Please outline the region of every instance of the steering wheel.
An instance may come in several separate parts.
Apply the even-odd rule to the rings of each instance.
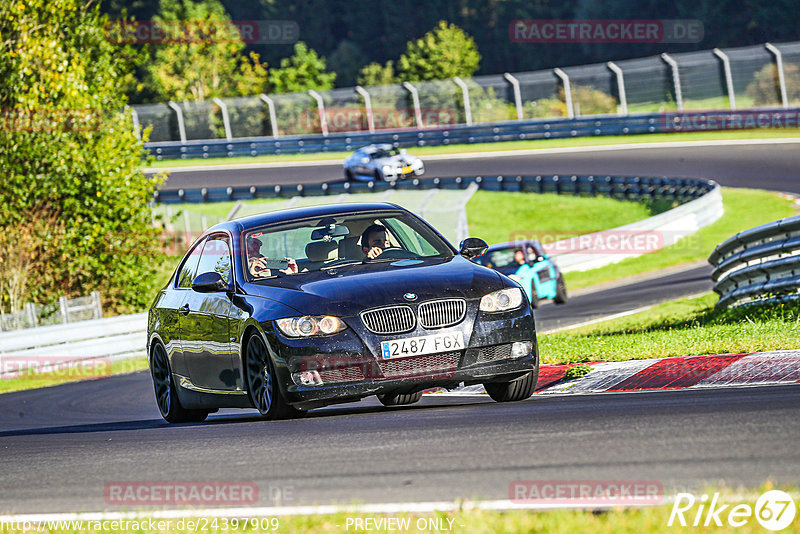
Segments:
[[[386,259],[404,259],[415,256],[414,254],[407,250],[401,247],[391,246],[384,249],[375,259],[381,258]]]

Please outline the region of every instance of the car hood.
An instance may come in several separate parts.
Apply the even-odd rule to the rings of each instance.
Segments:
[[[397,167],[402,166],[410,165],[418,158],[407,154],[404,156],[400,155],[389,157],[384,158],[380,158],[373,160],[373,164],[379,167],[385,165]]]
[[[403,296],[409,293],[417,295],[413,302],[421,302],[432,299],[457,297],[470,299],[478,298],[505,285],[495,271],[473,263],[460,256],[448,258],[429,258],[413,265],[407,259],[388,263],[358,264],[329,270],[288,276],[246,285],[246,292],[277,301],[292,307],[302,314],[321,315],[353,316],[368,308],[411,302]]]

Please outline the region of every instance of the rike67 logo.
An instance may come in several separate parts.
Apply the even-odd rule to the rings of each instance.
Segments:
[[[722,504],[719,493],[715,493],[709,501],[707,493],[698,498],[688,493],[680,493],[676,495],[667,526],[693,526],[742,527],[754,517],[763,528],[773,531],[783,530],[793,523],[796,513],[796,505],[791,495],[783,491],[777,490],[768,490],[760,496],[753,507],[748,504]]]

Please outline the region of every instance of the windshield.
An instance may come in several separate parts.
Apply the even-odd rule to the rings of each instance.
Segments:
[[[390,149],[378,149],[371,154],[372,159],[379,159],[394,156],[400,154],[400,149],[396,148]]]
[[[342,215],[254,229],[245,234],[245,270],[249,280],[254,281],[287,275],[299,275],[349,264],[353,265],[387,261],[410,260],[434,257],[449,257],[454,254],[449,245],[426,225],[411,215],[397,212],[381,213],[372,212]]]

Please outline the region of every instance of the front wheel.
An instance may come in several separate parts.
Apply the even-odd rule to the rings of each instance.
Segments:
[[[567,291],[565,283],[562,275],[559,275],[556,284],[556,294],[554,300],[555,304],[561,304],[566,303],[567,299]]]
[[[524,400],[530,397],[534,393],[538,379],[538,364],[536,368],[523,376],[507,382],[489,383],[484,384],[486,391],[493,400],[497,402],[511,402]]]
[[[205,420],[209,412],[204,410],[189,410],[182,407],[177,396],[175,384],[169,366],[166,350],[161,343],[157,343],[153,346],[150,366],[156,399],[160,414],[168,423],[201,422]]]
[[[283,399],[278,386],[272,362],[264,343],[258,334],[253,334],[247,343],[245,355],[245,368],[247,377],[248,393],[252,403],[262,417],[269,420],[286,419],[301,416],[302,412],[291,406]]]
[[[421,400],[423,394],[422,390],[417,392],[408,394],[381,394],[377,395],[378,400],[385,406],[392,406],[413,404]]]
[[[534,284],[531,284],[531,292],[530,305],[532,309],[534,309],[538,308],[539,304],[539,298],[537,290]]]

